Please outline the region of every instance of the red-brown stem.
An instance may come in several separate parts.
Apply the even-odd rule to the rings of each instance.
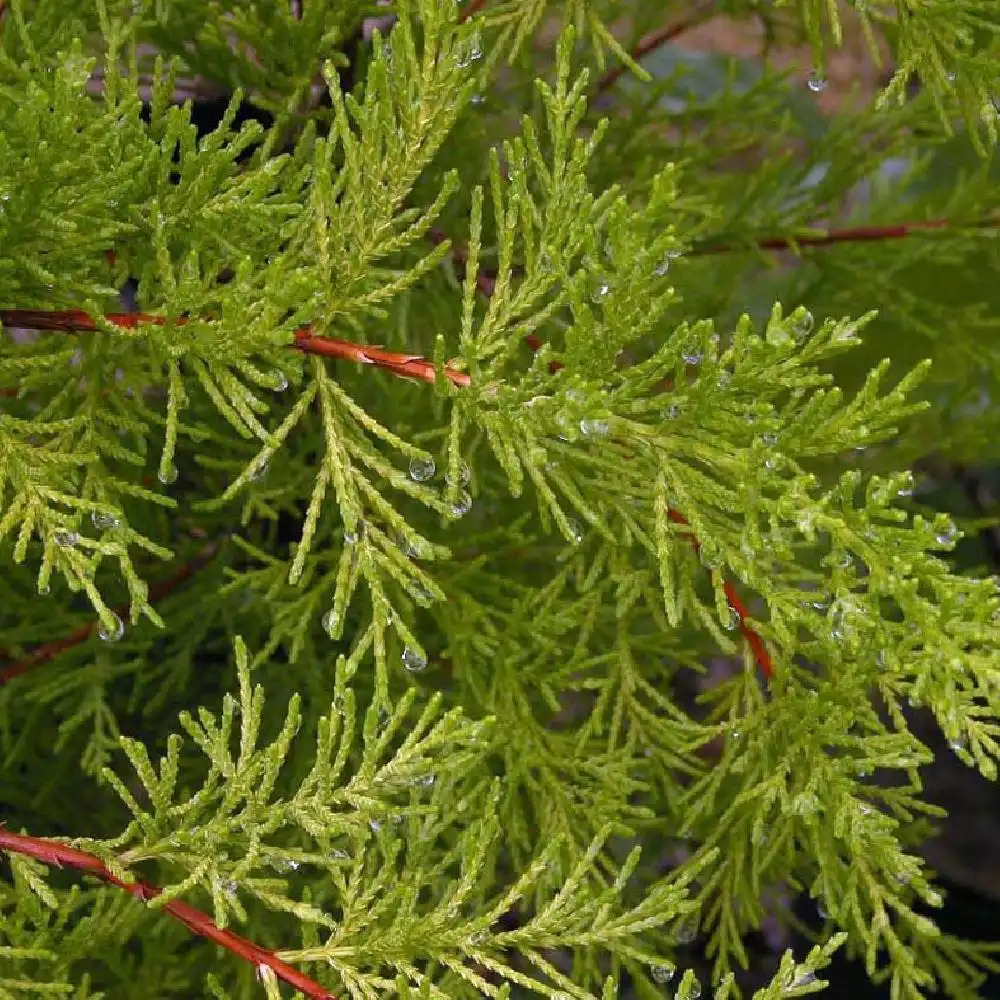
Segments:
[[[637,62],[654,50],[708,19],[712,16],[711,8],[705,8],[700,14],[665,25],[643,36],[629,52],[632,57]],[[595,89],[595,94],[600,94],[611,88],[629,68],[622,63],[605,72],[599,79]]]
[[[466,7],[459,13],[459,22],[461,23],[467,20],[480,11],[486,5],[486,0],[470,0]]]
[[[164,904],[163,909],[187,927],[191,932],[207,939],[260,968],[269,967],[276,976],[314,1000],[336,1000],[334,994],[279,958],[276,954],[229,930],[221,928],[206,914],[180,899],[171,899]],[[111,872],[97,856],[53,841],[10,832],[0,826],[0,849],[28,856],[46,864],[58,867],[69,866],[124,890],[143,903],[162,895],[162,889],[142,881],[126,882]]]
[[[728,580],[723,580],[723,588],[730,607],[738,616],[740,630],[749,643],[759,668],[766,680],[770,681],[774,674],[773,662],[762,638],[748,623],[749,613],[739,597],[734,585]],[[688,526],[689,522],[682,513],[668,507],[667,513],[669,518],[676,523]],[[700,551],[701,543],[693,533],[688,538],[696,554]]]
[[[0,668],[0,687],[14,678],[52,659],[62,652],[86,641],[98,625],[92,621],[80,626],[68,635],[36,647],[32,652],[20,660]],[[151,586],[149,592],[149,601],[154,602],[161,600],[176,589],[213,559],[218,551],[218,546],[213,544],[206,547],[169,577]],[[123,619],[129,614],[129,607],[125,605],[113,609]]]
[[[437,376],[434,364],[420,356],[389,351],[377,346],[361,345],[336,338],[315,336],[308,325],[298,329],[290,346],[307,353],[348,360],[380,367],[400,376],[434,382]],[[0,310],[0,322],[7,326],[72,333],[96,331],[97,325],[87,313],[80,310],[53,312],[38,310]],[[133,329],[144,323],[163,325],[167,320],[162,316],[140,313],[108,313],[105,318],[109,323],[125,328]],[[468,373],[446,367],[443,373],[452,383],[460,387],[468,387],[472,382]],[[178,325],[185,325],[189,320],[182,316],[173,321]]]
[[[890,225],[874,225],[830,230],[824,233],[806,234],[799,236],[774,236],[758,238],[750,241],[745,247],[727,244],[696,246],[687,252],[689,256],[696,256],[738,251],[742,249],[781,250],[799,247],[819,247],[852,242],[871,242],[900,239],[930,231],[967,228],[987,229],[1000,227],[1000,218],[988,218],[957,225],[949,219],[939,218],[928,220],[918,220]]]

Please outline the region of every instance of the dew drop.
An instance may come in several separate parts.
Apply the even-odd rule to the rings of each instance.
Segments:
[[[961,738],[954,739],[949,742],[949,747],[953,752],[957,752],[966,749],[967,744],[965,739],[960,737]]]
[[[764,444],[770,446],[775,446],[779,440],[779,435],[774,432],[767,432],[762,435],[761,439]]]
[[[322,625],[324,629],[331,638],[336,635],[339,623],[339,615],[335,610],[331,609],[324,616],[322,620]]]
[[[702,989],[700,984],[697,980],[693,980],[687,989],[686,996],[689,1000],[697,1000],[701,995]]]
[[[467,463],[462,461],[459,467],[459,480],[462,485],[467,485],[471,479],[471,471]],[[454,485],[454,477],[447,473],[445,480],[447,485]]]
[[[418,784],[422,787],[430,787],[434,785],[436,778],[435,773],[429,773],[418,778]]]
[[[588,436],[607,436],[609,429],[609,425],[607,421],[603,420],[585,420],[580,420],[580,430],[583,435]]]
[[[426,658],[417,651],[407,646],[401,654],[401,658],[404,668],[411,672],[419,672],[426,668],[427,664]]]
[[[268,469],[268,462],[266,460],[255,463],[252,467],[248,478],[252,481],[260,481],[266,476]]]
[[[273,863],[273,867],[280,873],[285,873],[299,869],[299,862],[293,859],[280,859]]]
[[[728,611],[728,617],[725,623],[725,628],[729,631],[735,631],[739,626],[741,621],[741,617],[738,611],[734,608],[730,607]]]
[[[651,970],[651,976],[654,982],[661,984],[669,983],[673,978],[675,974],[675,968],[665,965],[656,965]]]
[[[957,534],[957,530],[953,523],[948,523],[936,534],[936,541],[941,545],[947,545],[954,541]]]
[[[474,32],[467,40],[458,55],[457,64],[459,68],[465,68],[482,57],[481,39],[478,32]]]
[[[684,944],[690,944],[697,938],[697,928],[694,922],[689,922],[681,925],[676,932],[676,938],[679,943]]]
[[[481,94],[478,93],[471,95],[469,100],[472,105],[482,105],[485,101],[485,97]]]
[[[166,485],[174,483],[178,477],[178,471],[175,465],[171,463],[165,466],[161,466],[157,473],[159,481]]]
[[[681,408],[679,404],[673,403],[666,408],[665,413],[666,418],[672,420],[677,418],[681,412]]]
[[[125,629],[124,624],[119,616],[112,612],[113,623],[109,626],[102,620],[98,630],[98,636],[100,640],[108,642],[115,642],[121,639],[124,634]]]
[[[703,360],[703,353],[700,347],[696,342],[685,346],[682,351],[682,358],[687,365],[697,365]]]
[[[53,533],[53,538],[57,545],[67,548],[73,547],[80,541],[80,535],[75,531],[64,529],[58,529]]]
[[[825,77],[816,70],[814,70],[809,77],[807,81],[807,85],[809,90],[815,93],[819,93],[826,89],[827,85],[827,81]]]
[[[610,283],[603,281],[596,286],[591,299],[596,303],[602,302],[610,292],[611,288]]]
[[[571,537],[575,543],[580,543],[583,538],[583,531],[581,525],[576,519],[570,518],[568,521]]]
[[[800,339],[806,337],[812,330],[814,326],[814,318],[812,313],[807,310],[803,310],[795,319],[793,328],[795,332],[796,337]]]
[[[825,905],[824,900],[816,900],[816,910],[819,917],[824,920],[830,919],[830,914]]]
[[[380,831],[382,827],[381,821],[374,819],[370,819],[368,824],[371,830],[376,833]]]
[[[816,978],[815,973],[808,971],[800,974],[792,980],[790,985],[793,989],[805,987],[815,982]]]
[[[433,458],[414,458],[410,461],[409,468],[409,472],[410,478],[417,482],[426,482],[435,474],[436,466]]]
[[[451,508],[452,515],[456,517],[461,517],[468,513],[472,506],[472,499],[468,491],[462,490],[453,504]]]
[[[108,530],[116,528],[120,522],[118,518],[114,515],[106,512],[99,512],[95,511],[91,513],[91,521],[98,530]]]
[[[289,385],[289,381],[285,373],[279,370],[276,374],[276,383],[274,387],[274,391],[279,392],[285,391]]]

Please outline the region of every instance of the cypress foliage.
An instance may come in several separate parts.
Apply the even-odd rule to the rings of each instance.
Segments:
[[[997,458],[997,155],[1000,31],[994,0],[679,0],[398,0],[383,7],[359,0],[8,0],[0,22],[0,996],[145,997],[656,997],[741,996],[748,937],[767,920],[796,921],[767,900],[780,890],[808,893],[826,918],[811,952],[785,955],[761,999],[813,994],[836,948],[855,955],[899,997],[975,997],[997,947],[942,934],[932,916],[943,899],[919,852],[943,811],[922,796],[920,770],[933,756],[911,731],[912,706],[928,709],[963,764],[997,778],[1000,613],[992,510],[951,507],[939,485]],[[883,92],[826,116],[815,107],[845,25],[862,33],[889,71]],[[725,13],[765,41],[759,61],[686,54],[673,41],[689,27]],[[198,93],[226,107],[217,124],[192,120]],[[769,55],[805,47],[811,64],[778,70]]]

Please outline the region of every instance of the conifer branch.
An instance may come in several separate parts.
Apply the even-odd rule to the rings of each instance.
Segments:
[[[314,335],[309,325],[297,329],[292,346],[306,353],[342,359],[377,366],[400,376],[434,382],[437,372],[433,363],[418,355],[402,354],[371,345],[361,345],[341,339]],[[6,326],[71,333],[96,331],[98,327],[89,315],[79,310],[52,312],[40,310],[0,310],[0,321]],[[108,313],[104,319],[117,326],[133,329],[144,323],[160,325],[166,322],[165,317],[143,313]],[[446,367],[443,373],[451,382],[460,387],[466,387],[472,383],[468,373]],[[185,325],[189,319],[183,316],[174,321],[179,325]]]
[[[194,933],[211,941],[255,965],[259,973],[267,967],[278,977],[315,1000],[336,1000],[334,994],[283,961],[273,952],[232,931],[221,928],[206,914],[180,899],[169,899],[162,908]],[[69,866],[125,890],[141,902],[147,902],[161,895],[162,889],[140,880],[127,882],[116,875],[95,855],[49,840],[11,832],[0,826],[0,849],[30,857],[45,864],[60,867]]]
[[[16,677],[54,658],[63,652],[86,641],[98,625],[99,621],[91,621],[82,625],[64,637],[40,645],[22,659],[0,668],[0,688]],[[212,543],[204,548],[169,577],[150,587],[149,598],[152,603],[162,600],[211,562],[218,553],[219,547],[217,543]],[[129,614],[129,605],[124,605],[113,609],[122,620]]]
[[[436,379],[436,370],[433,363],[418,355],[405,355],[334,338],[313,336],[309,326],[298,329],[293,346],[307,353],[376,365],[403,377],[419,378],[432,383]],[[0,319],[4,325],[72,333],[97,330],[94,320],[82,311],[47,312],[38,310],[0,310]],[[94,629],[96,623],[88,623],[61,639],[40,646],[27,657],[8,667],[0,669],[0,685],[65,650],[85,641]],[[724,586],[729,604],[738,617],[740,630],[750,644],[756,661],[765,679],[773,678],[773,662],[761,637],[745,622],[749,616],[730,581],[726,580]],[[133,328],[144,322],[163,324],[164,317],[140,313],[106,314],[107,321],[120,326]],[[444,373],[457,387],[471,386],[471,377],[466,373],[445,367]],[[543,342],[532,334],[525,337],[525,342],[534,350],[538,350]],[[667,513],[676,523],[689,523],[677,511],[670,509]],[[554,360],[549,363],[549,370],[553,373],[564,367],[561,362]],[[692,535],[692,543],[697,553],[700,546],[698,539]],[[176,321],[182,325],[188,321],[182,316]]]

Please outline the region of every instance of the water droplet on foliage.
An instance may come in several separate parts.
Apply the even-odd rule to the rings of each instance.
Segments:
[[[426,482],[435,474],[436,466],[433,458],[414,458],[410,461],[409,468],[409,474],[412,479],[417,482]]]
[[[474,105],[482,105],[485,101],[485,97],[481,94],[476,93],[470,96],[470,103]]]
[[[583,531],[578,521],[571,518],[568,522],[572,539],[576,543],[582,542],[583,537]]]
[[[470,944],[479,945],[486,943],[489,939],[490,936],[488,931],[484,930],[480,930],[473,933],[470,937]]]
[[[456,517],[461,517],[468,513],[472,506],[473,501],[468,491],[462,490],[453,504],[451,508],[452,515]]]
[[[382,825],[380,821],[376,819],[370,819],[368,824],[371,830],[376,833],[380,831],[382,827]]]
[[[827,88],[827,79],[818,71],[814,70],[807,81],[807,85],[810,91],[817,93],[821,92]]]
[[[825,905],[824,900],[817,900],[815,905],[817,913],[821,919],[826,920],[830,918],[830,914]]]
[[[810,971],[806,971],[795,977],[789,985],[793,989],[802,988],[815,982],[816,978],[815,974]]]
[[[418,778],[418,784],[423,787],[430,787],[434,785],[436,778],[435,773],[429,773]]]
[[[675,974],[675,968],[665,965],[658,965],[651,968],[651,977],[653,981],[659,984],[665,984],[671,981]]]
[[[734,608],[730,607],[728,611],[728,618],[724,624],[726,629],[730,631],[736,630],[739,626],[741,621],[741,617],[738,611]]]
[[[111,642],[115,642],[121,639],[124,634],[125,629],[124,624],[118,615],[112,613],[112,622],[110,626],[106,624],[102,621],[98,630],[98,636],[102,641]]]
[[[793,328],[796,336],[799,339],[806,337],[812,330],[814,326],[814,318],[812,312],[805,310],[798,315],[794,322]]]
[[[603,420],[580,420],[580,432],[586,436],[604,436],[608,434],[609,428],[608,422]]]
[[[950,741],[949,746],[952,751],[955,752],[965,749],[967,744],[963,736]]]
[[[459,479],[461,484],[465,485],[469,483],[471,479],[471,471],[467,463],[462,461],[459,466]],[[445,476],[446,485],[454,485],[454,478],[450,473]]]
[[[697,925],[693,922],[689,922],[681,925],[676,932],[676,938],[679,943],[686,944],[692,943],[697,938]]]
[[[591,299],[596,303],[603,301],[610,292],[611,288],[610,283],[603,281],[596,286]]]
[[[732,380],[732,375],[729,371],[723,370],[718,375],[716,381],[717,387],[721,389],[728,388]]]
[[[57,545],[68,548],[74,546],[79,542],[80,538],[79,534],[75,531],[64,529],[58,529],[53,533],[53,538]]]
[[[178,471],[175,465],[171,464],[165,467],[161,467],[158,471],[157,475],[160,482],[166,485],[174,483],[178,477]]]
[[[954,541],[957,534],[957,529],[953,523],[948,523],[937,533],[936,538],[937,544],[946,545]]]
[[[115,515],[105,512],[95,512],[91,512],[91,520],[95,527],[100,530],[111,530],[119,525],[119,520]]]
[[[416,650],[406,646],[401,655],[401,658],[404,668],[411,672],[418,672],[423,670],[427,665],[427,660]]]
[[[268,462],[264,460],[254,464],[251,469],[249,475],[249,479],[252,481],[259,481],[263,479],[268,470]]]
[[[280,859],[273,863],[273,867],[280,873],[285,873],[299,869],[299,862],[293,859]]]
[[[698,365],[702,360],[704,355],[698,343],[693,343],[685,346],[682,350],[682,359],[689,365]]]
[[[276,383],[274,387],[274,391],[279,392],[285,391],[289,385],[289,381],[287,377],[280,369],[276,374]]]
[[[482,57],[482,53],[481,41],[478,30],[469,36],[464,45],[460,48],[457,63],[460,68],[465,68]]]
[[[761,439],[764,444],[769,446],[773,446],[777,444],[780,436],[774,432],[767,432],[762,435]]]
[[[680,415],[681,407],[676,403],[672,403],[665,409],[665,416],[669,419],[675,419]]]
[[[339,615],[335,610],[331,609],[324,616],[322,620],[322,625],[327,634],[333,637],[336,632],[339,622]]]
[[[697,980],[693,980],[690,984],[685,995],[690,1000],[697,1000],[701,995],[702,989],[700,984]]]

